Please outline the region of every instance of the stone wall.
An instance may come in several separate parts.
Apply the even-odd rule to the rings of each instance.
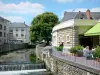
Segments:
[[[41,48],[36,48],[40,50],[39,55],[40,55],[40,59],[44,61],[46,66],[47,70],[52,71],[50,72],[54,74],[52,75],[100,75],[100,70],[98,70],[94,68],[93,68],[83,65],[80,64],[70,60],[66,60],[62,58],[59,58],[59,56],[56,56],[56,51],[53,50],[53,48],[52,46],[50,50],[50,47],[39,47]],[[44,56],[45,54],[45,58]]]
[[[43,58],[44,63],[45,62],[47,70],[51,71],[53,74],[54,75],[100,75],[100,71],[96,69],[88,67],[89,66],[85,66],[77,63],[69,60],[65,60],[60,58],[56,56],[56,53],[53,55],[54,52],[50,53],[52,54],[48,54],[48,53],[44,55],[47,57]],[[48,50],[45,50],[49,52],[50,52],[49,48]]]
[[[77,26],[75,26],[73,30],[74,34],[74,39],[73,37],[74,41],[74,46],[78,45],[79,43],[79,27]]]
[[[63,42],[64,42],[64,47],[72,47],[72,45],[73,41],[72,43],[73,39],[72,41],[73,35],[72,33],[73,31],[71,27],[69,28],[65,28],[57,31],[57,42],[58,46],[60,41],[60,43]]]
[[[55,75],[100,75],[100,71],[97,71],[93,69],[89,68],[85,66],[82,66],[73,62],[66,61],[61,59],[59,59],[55,57],[51,56],[50,58],[45,58],[47,59],[51,59],[49,60],[45,60],[46,65],[48,70],[49,70]],[[48,65],[47,66],[47,64],[48,64]],[[77,65],[78,65],[78,66],[77,67]]]
[[[25,48],[23,49],[27,48],[28,44],[3,44],[5,45],[0,45],[0,53],[9,51],[18,49],[22,49]]]
[[[57,44],[58,46],[60,41],[60,43],[63,42],[64,42],[64,47],[67,48],[72,48],[70,47],[75,46],[79,44],[79,27],[77,26],[73,27],[70,27],[58,30],[57,33]],[[68,37],[69,35],[69,39],[68,41]]]

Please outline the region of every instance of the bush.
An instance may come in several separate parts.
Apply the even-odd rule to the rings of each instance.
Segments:
[[[30,56],[30,60],[32,63],[36,63],[36,55],[35,54],[31,54]]]
[[[75,54],[79,51],[77,50],[83,50],[83,46],[79,45],[78,46],[72,47],[70,50],[70,52]]]
[[[58,46],[56,47],[57,51],[62,51],[63,50],[63,46]]]
[[[97,47],[94,53],[93,52],[94,57],[100,58],[100,46],[97,46]]]

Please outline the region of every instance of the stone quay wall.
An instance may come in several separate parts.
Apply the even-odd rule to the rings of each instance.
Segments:
[[[44,47],[40,48],[42,47],[39,48],[39,45],[36,50],[38,50],[38,48],[40,52],[41,53],[37,55],[40,55],[40,59],[44,61],[46,65],[47,70],[51,71],[53,74],[54,75],[100,75],[100,70],[99,70],[85,66],[74,62],[69,60],[65,60],[60,58],[55,55],[53,55],[53,51],[49,51],[52,50],[52,46],[50,50],[50,48],[50,46],[48,50],[48,48],[42,48]],[[41,48],[41,51],[40,49]]]
[[[50,57],[45,59],[45,62],[48,70],[49,70],[55,75],[100,75],[100,71],[98,70],[92,69],[94,68],[89,68],[89,67],[78,64],[70,61],[63,60],[53,56]]]
[[[14,50],[19,49],[27,48],[28,44],[3,44],[5,45],[0,45],[0,53],[10,51]]]

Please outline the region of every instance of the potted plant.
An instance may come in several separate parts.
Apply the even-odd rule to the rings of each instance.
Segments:
[[[79,56],[83,56],[83,51],[82,53],[83,47],[84,46],[79,45],[78,46],[72,47],[70,50],[70,52],[74,55]]]
[[[97,47],[94,53],[94,57],[96,58],[99,63],[100,61],[100,46],[97,46]]]
[[[56,49],[58,51],[62,51],[63,47],[64,46],[57,46]]]

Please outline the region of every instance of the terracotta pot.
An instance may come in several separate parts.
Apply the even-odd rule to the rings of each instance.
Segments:
[[[99,62],[100,62],[100,58],[95,59]]]
[[[72,52],[72,56],[75,56],[77,54],[73,53]]]

